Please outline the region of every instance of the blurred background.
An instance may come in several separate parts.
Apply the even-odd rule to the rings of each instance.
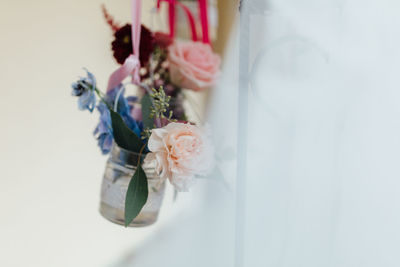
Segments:
[[[217,150],[227,162],[221,164],[228,188],[202,181],[188,194],[180,194],[174,205],[170,188],[158,222],[151,227],[127,229],[104,220],[98,212],[100,188],[106,157],[101,156],[92,132],[97,121],[96,113],[80,112],[71,94],[70,84],[87,68],[95,74],[101,88],[105,87],[109,74],[117,68],[110,50],[112,34],[101,13],[103,2],[119,23],[130,21],[129,0],[18,1],[2,0],[0,4],[0,79],[1,83],[0,116],[2,125],[0,136],[0,211],[0,266],[16,266],[205,267],[256,267],[396,267],[400,266],[399,246],[400,242],[400,163],[400,81],[398,73],[400,63],[400,32],[399,2],[395,0],[267,0],[247,0],[242,8],[239,26],[237,20],[237,3],[230,0],[208,1],[214,48],[224,57],[223,74],[219,85],[207,94],[192,94],[199,101],[198,112],[209,115]],[[145,0],[143,8],[143,23],[160,30],[167,26],[164,7],[158,16],[151,15],[154,1]],[[185,19],[179,16],[178,35],[183,38],[189,36]]]
[[[107,0],[65,1],[53,0],[25,1],[1,0],[0,5],[0,30],[1,34],[0,55],[0,117],[2,131],[0,141],[0,164],[2,173],[0,181],[0,266],[108,266],[126,257],[146,240],[156,233],[173,211],[162,211],[159,222],[153,226],[137,229],[126,229],[102,219],[98,211],[101,181],[107,157],[101,155],[92,133],[97,122],[97,111],[91,114],[77,110],[76,99],[72,98],[70,84],[83,74],[83,66],[95,73],[101,88],[105,88],[108,77],[118,66],[113,59],[111,51],[112,33],[101,12],[101,3],[105,5],[117,21],[124,24],[130,21],[130,0],[112,1]],[[214,29],[215,48],[221,53],[229,34],[229,27],[232,23],[235,8],[230,1],[217,1],[209,4],[213,8],[210,20]],[[155,6],[155,1],[145,0],[143,4],[143,23],[158,29],[168,29],[164,7],[157,16],[151,11]],[[217,42],[216,36],[218,31],[223,33]],[[187,29],[178,29],[184,37]],[[218,14],[218,10],[224,10],[224,14]]]

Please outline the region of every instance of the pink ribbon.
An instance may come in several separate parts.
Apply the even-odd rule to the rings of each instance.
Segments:
[[[176,0],[157,0],[157,9],[159,9],[162,1],[170,3],[169,4],[169,17],[170,37],[174,39],[175,33],[175,21],[176,23],[175,14],[175,5],[177,5],[181,7],[185,13],[188,19],[192,36],[192,41],[197,41],[198,39],[196,29],[195,20],[189,8],[180,2]]]
[[[132,33],[132,39],[133,53],[127,58],[122,66],[114,72],[110,76],[107,88],[107,91],[111,90],[118,86],[122,81],[130,75],[132,75],[132,81],[135,85],[140,83],[140,75],[139,73],[140,69],[139,52],[141,29],[141,8],[142,4],[141,0],[131,0],[132,26],[131,25]]]

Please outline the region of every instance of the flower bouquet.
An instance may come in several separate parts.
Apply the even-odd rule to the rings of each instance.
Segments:
[[[92,73],[86,70],[86,76],[72,84],[73,95],[78,97],[78,109],[92,111],[96,108],[100,114],[99,122],[93,133],[103,154],[110,154],[103,179],[100,211],[103,216],[113,222],[127,226],[141,226],[148,225],[156,221],[163,197],[166,179],[170,182],[177,191],[187,191],[194,181],[195,177],[205,175],[211,170],[213,163],[213,153],[207,130],[188,121],[183,104],[183,90],[202,91],[214,85],[219,74],[220,62],[219,56],[214,54],[207,38],[203,38],[203,42],[178,40],[174,37],[173,30],[168,34],[160,32],[153,32],[141,24],[141,0],[132,0],[132,24],[119,26],[103,6],[103,13],[114,34],[112,49],[115,60],[121,65],[110,77],[105,94],[100,90]],[[137,94],[126,96],[126,87],[129,83],[137,87]]]

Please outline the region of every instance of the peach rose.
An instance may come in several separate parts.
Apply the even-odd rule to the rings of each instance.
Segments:
[[[153,129],[148,144],[149,149],[151,152],[146,155],[145,162],[156,161],[156,170],[162,179],[168,178],[178,191],[187,191],[189,187],[193,184],[195,175],[205,175],[211,170],[213,163],[213,150],[208,141],[208,134],[202,129],[193,125],[182,123],[171,123],[162,128]]]
[[[210,45],[199,42],[182,42],[176,41],[168,48],[169,52],[168,57],[169,67],[172,83],[180,87],[194,90],[195,91],[200,91],[208,88],[214,85],[220,73],[220,68],[221,60],[219,56],[213,52]]]

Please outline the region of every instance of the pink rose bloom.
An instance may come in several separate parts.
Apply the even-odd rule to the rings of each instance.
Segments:
[[[213,52],[210,45],[199,42],[183,42],[175,41],[168,49],[169,53],[168,56],[169,68],[172,82],[176,85],[183,88],[191,89],[195,91],[200,91],[211,87],[215,84],[218,77],[219,77],[221,60],[219,56]]]
[[[194,183],[194,177],[197,175],[203,176],[208,174],[213,165],[213,149],[209,142],[207,133],[202,129],[196,126],[190,124],[178,123],[173,122],[162,128],[153,129],[148,144],[149,149],[151,152],[146,155],[145,162],[156,161],[156,170],[162,179],[168,178],[178,191],[187,191],[190,186]]]

